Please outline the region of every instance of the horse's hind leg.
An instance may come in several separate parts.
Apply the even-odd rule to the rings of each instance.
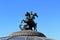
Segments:
[[[34,26],[34,30],[37,31],[37,22]]]

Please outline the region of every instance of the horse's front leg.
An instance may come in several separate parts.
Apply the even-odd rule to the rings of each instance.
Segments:
[[[27,23],[27,21],[23,19],[22,21],[25,23]]]

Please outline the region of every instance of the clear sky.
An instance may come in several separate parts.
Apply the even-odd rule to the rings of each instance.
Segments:
[[[37,25],[38,27],[37,26],[38,31],[44,33],[48,38],[52,38],[58,40],[60,40],[60,0],[0,0],[0,37],[4,37],[9,35],[13,33],[14,32],[20,31],[19,26],[19,25],[21,21],[21,20],[25,18],[24,14],[28,11],[31,12],[29,11],[33,11],[33,13],[36,12],[37,13],[39,17],[38,18],[37,17],[35,21],[39,24]]]

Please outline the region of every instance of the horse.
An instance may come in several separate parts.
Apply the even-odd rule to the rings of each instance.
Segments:
[[[23,20],[26,24],[27,22],[27,26],[24,27],[30,26],[27,28],[31,30],[32,30],[33,27],[35,31],[36,29],[37,31],[36,27],[37,23],[36,23],[32,20],[29,19],[28,21]]]
[[[22,22],[26,23],[26,26],[25,24],[23,29],[32,30],[33,27],[35,31],[36,30],[37,31],[36,27],[37,29],[37,23],[35,23],[33,19],[35,19],[35,16],[38,17],[36,13],[32,14],[32,11],[31,14],[28,12],[25,14],[26,18],[25,21],[23,18]],[[27,28],[25,27],[30,26]],[[21,27],[20,26],[20,28],[21,28]]]
[[[33,30],[31,29],[34,28],[34,30],[38,30],[36,29],[37,27],[37,23],[35,23],[33,19],[35,19],[35,16],[38,17],[36,13],[32,14],[33,13],[29,14],[28,11],[26,15],[24,16],[28,17],[24,20],[23,21],[28,24],[26,25],[29,25],[29,29]]]

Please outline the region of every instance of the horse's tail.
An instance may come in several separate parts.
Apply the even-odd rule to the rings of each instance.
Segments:
[[[22,31],[24,29],[21,27],[22,25],[19,25],[19,27]]]
[[[21,28],[21,26],[23,25],[19,25],[20,30]]]

